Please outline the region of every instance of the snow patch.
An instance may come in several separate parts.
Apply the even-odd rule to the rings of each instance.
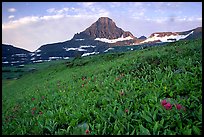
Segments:
[[[49,57],[49,60],[57,59],[61,59],[63,57]]]
[[[36,52],[39,53],[37,52],[41,52],[41,50],[37,50]]]
[[[109,39],[111,40],[104,38],[96,38],[95,40],[101,41],[107,43],[115,43],[119,41],[123,41],[128,40],[134,39],[133,38],[129,36],[124,38],[123,39],[123,34],[122,37],[115,39]]]
[[[32,59],[31,57],[31,60],[35,60],[34,56]]]
[[[95,48],[97,46],[89,45],[82,45],[78,48],[91,48],[89,47]]]
[[[109,48],[103,52],[108,52],[109,50],[113,50],[115,48]]]
[[[63,48],[67,51],[73,50],[80,51],[87,51],[87,50],[79,48]]]
[[[13,61],[10,63],[19,63],[21,61]]]
[[[1,62],[4,64],[10,63],[7,61],[5,62]]]
[[[82,57],[91,55],[98,54],[100,53],[98,52],[94,52],[90,53],[84,53],[82,56]]]
[[[36,54],[34,53],[30,53],[31,56],[34,56]]]
[[[71,57],[63,57],[63,59],[69,59]]]
[[[37,54],[36,56],[41,56],[41,54]]]
[[[26,54],[13,54],[12,57],[17,56],[22,57],[26,57]]]
[[[33,63],[40,63],[44,61],[42,60],[35,60],[37,61],[33,61]]]
[[[83,39],[75,39],[75,41],[81,41],[85,39]]]

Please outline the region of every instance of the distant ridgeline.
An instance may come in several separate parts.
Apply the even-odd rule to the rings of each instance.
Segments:
[[[102,54],[110,52],[117,52],[142,49],[142,48],[150,46],[163,44],[167,42],[174,42],[179,40],[194,39],[202,37],[202,27],[198,27],[198,28],[187,31],[181,32],[158,32],[152,33],[147,39],[144,35],[138,38],[132,35],[132,33],[128,31],[124,31],[124,30],[116,26],[115,22],[111,19],[107,17],[101,17],[94,23],[89,27],[83,31],[74,35],[72,39],[64,42],[55,43],[43,45],[40,48],[33,52],[30,52],[26,50],[15,47],[11,45],[2,44],[2,65],[7,66],[20,65],[30,63],[39,63],[44,61],[48,61],[62,59],[68,59],[77,57],[81,57],[98,54]]]

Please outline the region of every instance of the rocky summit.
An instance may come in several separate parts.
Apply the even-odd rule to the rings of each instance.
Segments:
[[[87,39],[87,37],[95,39],[96,38],[102,38],[111,39],[115,39],[123,37],[129,37],[135,38],[129,31],[125,31],[118,27],[117,27],[115,22],[111,19],[107,17],[100,17],[98,20],[85,30],[82,32],[78,34],[76,34],[74,38],[80,39],[78,38],[84,38],[84,35]]]

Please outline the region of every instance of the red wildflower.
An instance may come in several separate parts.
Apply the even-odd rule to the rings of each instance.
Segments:
[[[82,77],[82,80],[85,80],[85,77]]]
[[[43,99],[46,97],[42,96],[42,100]]]
[[[82,84],[82,87],[84,87],[84,84]]]
[[[121,79],[119,78],[117,76],[116,81],[119,81]]]
[[[90,132],[88,129],[84,132],[87,134],[91,133]]]
[[[167,104],[166,100],[162,100],[161,102],[162,106],[166,105]]]
[[[125,112],[128,113],[128,109],[126,109]]]
[[[176,104],[176,108],[179,110],[183,107],[179,104]]]
[[[165,105],[163,106],[167,109],[165,110],[168,110],[172,108],[172,106],[169,102]]]
[[[32,111],[32,115],[34,115],[34,113],[36,112]]]
[[[32,108],[33,111],[37,110],[36,109],[36,107]]]
[[[36,98],[32,98],[32,101],[36,100],[34,99]]]
[[[43,114],[44,113],[40,111],[39,114]]]

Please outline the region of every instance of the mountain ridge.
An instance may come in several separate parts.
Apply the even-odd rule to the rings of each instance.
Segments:
[[[85,56],[97,54],[101,54],[106,53],[113,50],[117,46],[127,46],[148,44],[152,45],[153,44],[178,41],[178,40],[193,39],[200,37],[202,37],[202,27],[198,27],[187,31],[177,32],[156,32],[152,33],[149,37],[142,36],[138,38],[134,36],[131,32],[122,30],[121,28],[117,27],[115,22],[111,19],[107,17],[101,17],[95,22],[90,26],[83,31],[74,35],[72,39],[63,42],[59,42],[47,44],[40,46],[36,51],[27,53],[26,54],[26,61],[35,63],[36,62],[48,61],[58,59],[68,59],[74,57],[81,56]],[[2,63],[13,62],[11,57],[17,56],[15,52],[7,55],[8,57],[4,56],[7,51],[2,49],[3,54],[2,59]],[[25,58],[21,58],[22,63],[24,62]]]

